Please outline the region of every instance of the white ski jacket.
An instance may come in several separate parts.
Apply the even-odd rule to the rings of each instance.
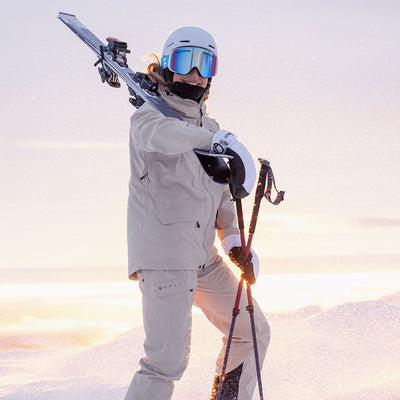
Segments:
[[[187,270],[200,269],[215,262],[217,258],[217,250],[214,246],[216,228],[221,240],[229,235],[238,233],[235,209],[228,186],[215,183],[205,173],[193,149],[210,150],[213,134],[219,130],[218,123],[206,116],[206,107],[203,100],[199,103],[160,91],[162,96],[182,117],[184,121],[165,117],[147,104],[142,105],[131,117],[130,139],[130,157],[131,175],[129,185],[127,231],[129,276],[142,269],[183,269]]]

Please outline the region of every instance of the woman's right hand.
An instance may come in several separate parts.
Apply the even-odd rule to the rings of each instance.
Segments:
[[[229,147],[238,142],[238,140],[234,134],[228,131],[224,130],[220,130],[214,134],[211,147],[211,153],[221,154],[225,154],[228,147]]]

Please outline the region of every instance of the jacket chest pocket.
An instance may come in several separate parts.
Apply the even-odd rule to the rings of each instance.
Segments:
[[[167,225],[181,223],[188,223],[193,222],[196,226],[201,224],[199,222],[201,219],[201,213],[193,207],[189,206],[183,206],[185,207],[174,208],[170,208],[163,210],[157,212],[156,215],[159,220],[162,224]]]

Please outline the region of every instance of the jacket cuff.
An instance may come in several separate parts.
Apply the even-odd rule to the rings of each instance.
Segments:
[[[234,247],[241,247],[241,242],[240,235],[236,234],[232,234],[227,236],[222,240],[221,244],[226,255],[229,255],[230,250]]]

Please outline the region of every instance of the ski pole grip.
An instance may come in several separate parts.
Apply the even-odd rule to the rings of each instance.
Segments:
[[[258,158],[259,162],[261,163],[261,167],[257,184],[253,209],[252,216],[249,229],[249,234],[254,234],[258,216],[261,201],[264,195],[265,188],[266,182],[266,178],[270,165],[269,161],[265,160],[266,159]]]
[[[239,230],[243,230],[244,228],[244,222],[242,204],[241,199],[235,199],[237,215],[238,222],[238,226]]]
[[[245,252],[246,248],[246,241],[244,231],[244,221],[242,205],[241,199],[239,198],[240,199],[235,199],[237,215],[238,225],[240,235],[241,243],[242,250]]]

